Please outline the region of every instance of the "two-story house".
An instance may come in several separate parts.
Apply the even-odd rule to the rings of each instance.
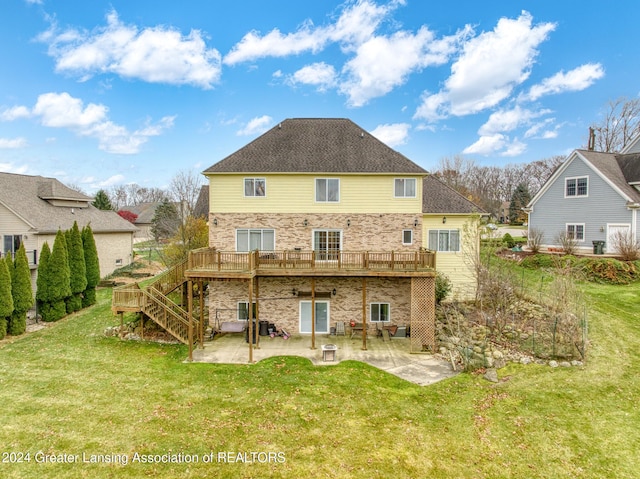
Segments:
[[[558,237],[563,234],[575,240],[579,251],[589,252],[594,250],[593,242],[604,242],[604,252],[616,254],[616,237],[620,235],[629,235],[631,241],[636,242],[640,236],[640,226],[638,222],[638,211],[640,207],[640,134],[619,154],[598,152],[589,150],[574,150],[556,170],[526,207],[529,214],[529,228],[543,232],[543,246],[548,248],[561,246]]]
[[[138,229],[112,211],[100,211],[91,204],[92,198],[69,188],[56,179],[44,177],[5,173],[0,174],[0,255],[12,254],[24,243],[32,273],[32,282],[35,293],[35,288],[39,255],[45,242],[52,248],[57,231],[70,229],[75,221],[81,229],[89,223],[93,231],[99,258],[101,276],[106,276],[118,268],[129,264],[132,260],[133,233]]]
[[[235,275],[222,264],[217,280],[209,283],[210,318],[220,321],[246,320],[258,308],[259,318],[296,334],[328,333],[338,323],[368,323],[370,329],[390,324],[409,326],[419,343],[411,347],[417,349],[434,346],[434,283],[435,251],[441,251],[453,277],[471,285],[469,266],[464,265],[461,252],[461,223],[481,210],[438,181],[430,178],[425,170],[347,119],[288,119],[205,171],[209,181],[209,205],[210,247],[236,255],[257,251],[250,261],[258,262],[251,277],[255,284],[247,287],[247,277]],[[427,323],[421,340],[417,325],[422,321]]]

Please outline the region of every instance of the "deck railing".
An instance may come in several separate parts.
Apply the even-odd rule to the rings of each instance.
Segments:
[[[395,251],[377,252],[363,251],[359,252],[349,251],[333,251],[325,252],[292,250],[274,251],[228,252],[208,248],[191,251],[187,267],[191,270],[246,272],[257,270],[364,270],[379,271],[418,271],[435,269],[435,252],[423,250],[417,251]]]

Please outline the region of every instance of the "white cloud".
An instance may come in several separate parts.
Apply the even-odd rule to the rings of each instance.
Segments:
[[[65,93],[46,93],[39,96],[35,106],[30,112],[26,107],[16,107],[27,110],[30,116],[36,117],[43,126],[54,128],[67,128],[81,136],[94,138],[98,140],[99,148],[110,153],[125,154],[134,154],[138,152],[143,144],[151,137],[160,135],[166,130],[173,126],[175,116],[166,116],[156,123],[147,122],[143,127],[131,132],[125,127],[114,123],[107,117],[108,109],[105,105],[90,103],[85,106],[82,100]],[[47,139],[48,144],[51,139]]]
[[[432,121],[449,115],[462,116],[472,114],[495,106],[510,95],[515,87],[527,79],[538,52],[538,46],[547,39],[548,35],[556,26],[551,23],[544,23],[533,26],[531,14],[524,12],[516,19],[501,18],[493,31],[483,33],[473,38],[464,44],[461,55],[451,68],[451,76],[445,81],[445,88],[434,95],[425,95],[422,103],[413,117]]]
[[[103,188],[107,188],[111,186],[123,183],[125,180],[125,176],[121,174],[116,174],[103,181],[91,184],[91,187],[95,189]]]
[[[478,132],[481,135],[490,135],[497,132],[504,132],[511,131],[523,125],[527,125],[534,119],[551,112],[550,110],[544,110],[534,111],[516,106],[509,110],[500,110],[491,114],[487,122],[481,126]]]
[[[492,135],[482,136],[473,144],[463,150],[462,154],[473,154],[488,155],[503,148],[506,144],[506,136],[498,133]]]
[[[344,72],[347,76],[347,80],[341,87],[340,91],[348,96],[348,103],[352,106],[362,106],[373,98],[383,96],[406,81],[407,76],[415,71],[419,71],[429,66],[440,65],[448,61],[449,57],[456,49],[456,45],[469,34],[470,29],[466,28],[455,35],[436,40],[434,34],[427,27],[421,27],[418,32],[414,34],[406,31],[399,31],[390,36],[381,36],[373,37],[360,45],[357,49],[355,57],[347,62],[344,68]]]
[[[527,145],[521,142],[516,139],[512,142],[507,144],[505,151],[501,152],[499,156],[508,157],[514,157],[520,155],[526,151]]]
[[[317,86],[319,91],[324,91],[334,85],[336,80],[336,73],[334,67],[323,62],[319,62],[306,66],[295,72],[292,76],[288,78],[287,83],[294,85],[300,83],[300,84],[313,85]]]
[[[27,146],[27,141],[25,138],[19,137],[18,138],[8,139],[4,138],[0,138],[0,149],[15,149],[22,148]]]
[[[252,31],[248,33],[236,44],[224,58],[223,63],[230,65],[251,61],[267,57],[284,57],[305,52],[317,53],[323,49],[331,42],[342,42],[344,50],[351,50],[353,46],[361,43],[371,36],[385,16],[395,7],[394,1],[388,6],[379,6],[372,2],[365,0],[355,3],[345,8],[335,23],[321,27],[315,27],[310,20],[303,23],[295,32],[283,34],[277,28],[262,36],[258,31]]]
[[[247,123],[243,129],[239,130],[236,134],[239,136],[247,136],[260,134],[265,132],[269,127],[273,120],[271,116],[264,115],[263,116],[254,118]]]
[[[33,114],[40,117],[41,123],[45,126],[52,127],[83,128],[102,121],[106,118],[108,108],[103,105],[98,105],[91,103],[83,108],[83,103],[80,99],[71,97],[67,92],[62,93],[46,93],[39,96],[36,104],[33,110]]]
[[[411,127],[410,124],[404,123],[397,123],[395,124],[385,124],[377,126],[374,130],[369,132],[374,136],[381,141],[391,147],[399,145],[405,144],[408,138],[408,134]]]
[[[604,76],[604,68],[599,64],[588,63],[565,73],[561,71],[551,77],[544,79],[540,84],[532,86],[528,94],[528,98],[534,101],[545,95],[561,93],[565,91],[580,91],[589,87],[597,80]]]
[[[23,106],[17,106],[5,110],[0,113],[0,120],[5,121],[13,121],[17,119],[24,118],[28,118],[30,115],[29,109]]]
[[[116,12],[112,11],[107,17],[107,25],[90,32],[80,32],[70,29],[58,33],[55,24],[47,31],[40,35],[39,39],[49,45],[49,55],[56,59],[56,71],[79,75],[84,80],[98,73],[113,73],[129,78],[134,78],[153,83],[187,84],[209,89],[219,80],[221,56],[216,49],[207,49],[201,32],[193,29],[187,36],[172,28],[163,26],[139,30],[136,26],[122,24]]]
[[[0,163],[0,171],[7,173],[24,174],[28,172],[29,168],[27,165],[16,166],[12,163]]]

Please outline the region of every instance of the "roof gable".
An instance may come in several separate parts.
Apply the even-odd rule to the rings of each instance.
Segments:
[[[204,171],[204,175],[220,173],[339,173],[406,174],[423,175],[428,174],[425,170],[398,152],[389,147],[350,120],[329,118],[327,119],[287,119],[234,153]]]

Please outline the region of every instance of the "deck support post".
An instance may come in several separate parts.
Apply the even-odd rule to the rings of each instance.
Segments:
[[[144,312],[140,312],[140,330],[141,340],[144,340],[144,316],[145,316]]]
[[[362,340],[363,342],[361,350],[367,350],[367,327],[366,314],[367,282],[366,277],[362,277],[362,322],[363,326],[362,333]]]
[[[205,332],[204,321],[204,283],[201,279],[198,283],[199,291],[199,302],[200,312],[199,319],[200,333],[199,331],[200,339],[200,348],[204,350],[204,336]]]
[[[253,303],[253,291],[254,277],[252,276],[248,282],[249,287],[248,290],[248,321],[248,334],[249,356],[249,363],[253,363],[253,346],[254,330],[253,325],[254,323],[252,303]]]
[[[189,361],[193,361],[193,305],[193,281],[190,279],[187,283],[187,298],[188,310],[187,308],[189,318],[188,327],[189,356]]]
[[[316,332],[315,323],[316,319],[315,302],[315,277],[312,277],[311,280],[311,350],[316,350],[315,341],[315,330]]]
[[[255,331],[256,337],[256,344],[255,349],[260,349],[259,320],[259,277],[255,277],[255,298],[256,306],[255,315],[256,333]],[[250,305],[250,311],[252,308]]]

